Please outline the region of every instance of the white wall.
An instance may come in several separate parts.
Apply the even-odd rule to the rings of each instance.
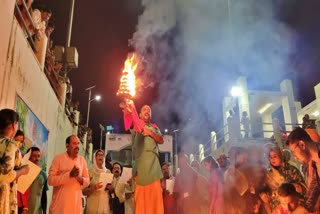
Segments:
[[[65,144],[66,137],[74,133],[76,129],[73,127],[64,112],[64,107],[59,103],[58,99],[51,86],[45,74],[40,68],[39,64],[32,50],[24,36],[24,33],[13,16],[12,4],[14,6],[14,1],[9,1],[5,0],[5,4],[2,3],[0,10],[0,25],[2,30],[0,36],[0,93],[0,109],[5,108],[10,108],[15,109],[17,95],[21,97],[38,118],[49,131],[48,141],[47,166],[47,170],[50,166],[53,158],[56,154],[66,151]],[[48,193],[49,204],[50,204],[52,192],[52,186]]]
[[[3,0],[1,1],[0,14],[0,24],[1,28],[0,39],[0,80],[4,74],[4,68],[7,60],[6,60],[10,35],[12,23],[14,7],[15,1],[11,0]],[[0,84],[0,92],[1,92],[1,88],[2,86]],[[0,100],[1,98],[1,93],[0,94]]]
[[[1,80],[2,86],[1,90],[2,94],[0,101],[0,107],[15,108],[15,104],[17,95],[21,97],[43,124],[49,131],[48,160],[50,164],[54,154],[65,151],[65,137],[73,133],[73,129],[67,117],[64,112],[64,108],[59,102],[44,72],[41,70],[32,50],[28,44],[20,27],[14,19],[12,30],[7,61],[4,72],[4,76]]]

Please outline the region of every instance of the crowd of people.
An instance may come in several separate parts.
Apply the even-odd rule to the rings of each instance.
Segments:
[[[46,213],[47,208],[46,197],[46,193],[48,189],[48,185],[53,187],[53,192],[51,202],[49,208],[49,213],[82,213],[84,209],[85,214],[86,213],[163,213],[163,207],[162,190],[160,180],[162,176],[160,163],[158,157],[158,143],[163,143],[163,138],[158,127],[150,122],[151,116],[151,110],[149,106],[143,106],[139,117],[133,104],[127,106],[131,113],[124,110],[125,114],[125,120],[131,119],[135,127],[131,130],[133,138],[133,148],[135,159],[133,166],[135,176],[124,182],[120,182],[120,177],[122,170],[120,163],[112,163],[112,172],[109,170],[111,163],[110,157],[107,156],[107,162],[104,158],[105,154],[102,150],[95,151],[94,158],[93,168],[88,170],[86,159],[79,154],[79,149],[80,139],[75,135],[70,135],[66,140],[66,152],[56,155],[53,160],[49,169],[48,176],[43,170],[36,178],[26,192],[18,192],[16,186],[17,180],[20,176],[29,173],[29,165],[21,166],[21,158],[26,153],[22,151],[24,138],[18,130],[19,116],[14,110],[8,109],[4,109],[0,111],[0,155],[2,155],[0,182],[0,200],[1,210],[5,213]],[[31,153],[29,160],[38,166],[40,155],[40,149],[36,147],[32,147],[28,149]],[[103,187],[100,179],[102,173],[106,173],[112,176],[112,181]],[[86,196],[86,204],[82,196]]]
[[[72,100],[72,85],[69,78],[64,77],[63,70],[63,56],[58,50],[59,54],[55,53],[55,49],[51,35],[55,30],[55,26],[52,20],[53,13],[50,8],[42,4],[37,4],[32,0],[18,0],[17,2],[19,10],[15,14],[18,22],[25,34],[25,36],[32,48],[42,70],[44,71],[59,99],[65,97],[66,112],[71,122],[75,125],[79,125],[74,112],[78,110],[79,102]],[[66,83],[67,90],[65,95],[61,94],[62,83]],[[27,4],[24,5],[23,1]],[[21,16],[17,15],[21,13]],[[60,100],[61,104],[62,100]]]
[[[75,135],[71,135],[65,140],[66,152],[56,155],[50,165],[48,176],[43,169],[25,193],[20,193],[17,189],[17,181],[21,175],[28,174],[29,169],[28,165],[22,166],[21,161],[23,155],[30,152],[30,161],[39,166],[40,154],[40,149],[36,147],[30,147],[25,153],[24,137],[23,132],[18,129],[19,114],[10,109],[4,109],[0,111],[0,173],[0,210],[4,213],[46,213],[48,207],[49,213],[64,213],[145,214],[149,213],[170,214],[192,214],[196,213],[207,214],[288,214],[319,213],[320,180],[319,176],[320,152],[320,144],[312,140],[304,128],[297,127],[288,135],[286,148],[280,148],[273,143],[268,143],[264,145],[248,145],[230,147],[228,154],[223,154],[216,160],[211,156],[207,156],[201,162],[193,161],[190,165],[188,156],[182,152],[178,155],[179,170],[176,176],[172,175],[169,162],[160,164],[158,149],[158,144],[163,144],[163,138],[157,125],[151,122],[151,108],[145,104],[141,109],[139,115],[132,101],[128,101],[119,106],[123,109],[125,128],[130,130],[132,135],[132,151],[133,159],[132,178],[125,180],[121,179],[122,167],[120,163],[112,161],[109,154],[105,154],[103,150],[97,150],[94,154],[92,169],[88,169],[86,160],[79,153],[80,139]],[[50,204],[47,208],[47,197],[48,185],[53,187],[52,199]],[[113,178],[110,182],[103,184],[102,174]]]
[[[74,112],[78,107],[77,102],[72,102],[72,86],[69,79],[64,77],[64,69],[63,63],[64,59],[63,50],[56,51],[51,36],[55,29],[55,25],[52,21],[53,12],[45,5],[33,2],[33,0],[18,0],[17,3],[18,6],[15,12],[16,19],[24,33],[26,38],[34,52],[41,69],[44,71],[58,97],[60,102],[63,103],[63,98],[66,97],[66,111],[71,122],[76,124]],[[61,94],[62,83],[66,83],[67,87],[67,91],[66,94]]]
[[[319,160],[320,148],[319,143],[312,140],[309,135],[304,129],[297,127],[289,135],[287,141],[287,149],[280,148],[273,143],[269,143],[262,146],[254,145],[249,145],[238,147],[231,147],[228,152],[228,156],[222,154],[217,161],[213,157],[209,156],[203,159],[201,164],[208,174],[208,178],[203,183],[203,175],[200,173],[198,165],[193,163],[189,166],[187,157],[184,153],[179,155],[179,166],[180,172],[176,175],[173,194],[164,198],[165,213],[178,213],[186,214],[190,213],[231,214],[251,214],[255,213],[264,214],[280,214],[295,213],[299,214],[310,213],[319,213],[320,180],[318,175],[319,171]],[[174,179],[168,175],[168,176],[164,175],[164,179]],[[170,212],[165,208],[170,206]],[[291,155],[295,157],[291,160]],[[167,168],[163,167],[164,172]]]
[[[18,2],[19,14],[21,14],[21,17],[16,14],[17,20],[24,32],[27,39],[31,45],[40,64],[43,65],[45,61],[47,62],[51,61],[48,59],[51,57],[50,50],[52,47],[52,42],[50,38],[51,33],[54,31],[54,25],[49,21],[52,15],[52,11],[48,7],[44,6],[38,6],[33,4],[33,1],[28,0],[25,6],[22,0]]]

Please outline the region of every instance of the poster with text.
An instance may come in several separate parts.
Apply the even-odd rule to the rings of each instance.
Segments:
[[[36,116],[22,99],[18,96],[17,95],[16,110],[19,115],[19,129],[23,131],[25,135],[25,139],[23,148],[22,149],[23,152],[27,152],[25,151],[32,146],[36,146],[40,149],[41,153],[40,167],[44,169],[46,168],[47,158],[48,140],[48,136],[49,132],[47,129]]]

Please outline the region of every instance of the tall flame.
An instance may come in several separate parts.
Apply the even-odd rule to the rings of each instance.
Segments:
[[[124,68],[122,72],[123,75],[122,76],[120,80],[120,85],[117,94],[118,95],[124,98],[128,98],[130,99],[134,97],[136,93],[136,83],[135,70],[137,69],[138,65],[138,61],[137,56],[133,53],[132,52],[132,56],[127,58],[124,64]]]

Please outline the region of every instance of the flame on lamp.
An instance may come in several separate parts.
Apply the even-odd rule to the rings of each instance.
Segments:
[[[136,93],[136,78],[134,73],[138,66],[138,60],[136,54],[132,53],[131,56],[129,55],[126,60],[124,64],[124,68],[122,72],[123,76],[122,74],[120,81],[120,86],[118,90],[117,95],[118,95],[124,98],[130,99],[134,97]]]

